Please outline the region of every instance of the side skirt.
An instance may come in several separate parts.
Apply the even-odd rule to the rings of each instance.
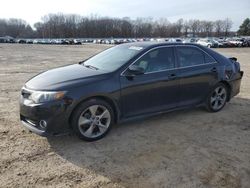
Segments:
[[[123,118],[119,119],[120,120],[116,123],[118,124],[122,123],[135,121],[140,120],[146,119],[148,118],[162,114],[168,113],[170,112],[182,110],[186,109],[202,107],[204,106],[204,103],[200,103],[202,104],[195,105],[191,105],[179,107],[167,110],[161,111],[150,113],[140,115],[132,116],[127,118]]]

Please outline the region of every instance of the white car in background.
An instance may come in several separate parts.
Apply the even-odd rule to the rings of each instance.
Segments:
[[[236,38],[231,38],[233,39],[228,39],[228,42],[232,44],[237,47],[241,47],[243,43],[240,39]]]
[[[197,42],[197,44],[199,44],[203,46],[205,46],[209,48],[211,48],[213,45],[211,40],[207,39],[199,39]]]

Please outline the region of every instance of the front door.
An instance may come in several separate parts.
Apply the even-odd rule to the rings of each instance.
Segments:
[[[141,67],[145,70],[145,74],[130,76],[126,76],[126,70],[120,78],[121,88],[121,96],[123,113],[125,117],[131,117],[131,116],[171,109],[176,107],[178,102],[179,91],[179,86],[178,73],[175,64],[174,51],[173,47],[162,47],[152,50],[151,50],[141,57],[133,64]]]

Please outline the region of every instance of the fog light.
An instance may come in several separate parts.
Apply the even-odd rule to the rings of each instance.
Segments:
[[[41,120],[39,123],[39,126],[44,129],[47,127],[47,122],[45,120]]]

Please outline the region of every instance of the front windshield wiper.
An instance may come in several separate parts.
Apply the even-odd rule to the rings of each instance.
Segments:
[[[88,68],[89,68],[93,69],[98,70],[98,68],[91,65],[87,65],[83,63],[82,64],[82,65]]]
[[[81,65],[84,64],[85,60],[81,61],[77,63]]]

